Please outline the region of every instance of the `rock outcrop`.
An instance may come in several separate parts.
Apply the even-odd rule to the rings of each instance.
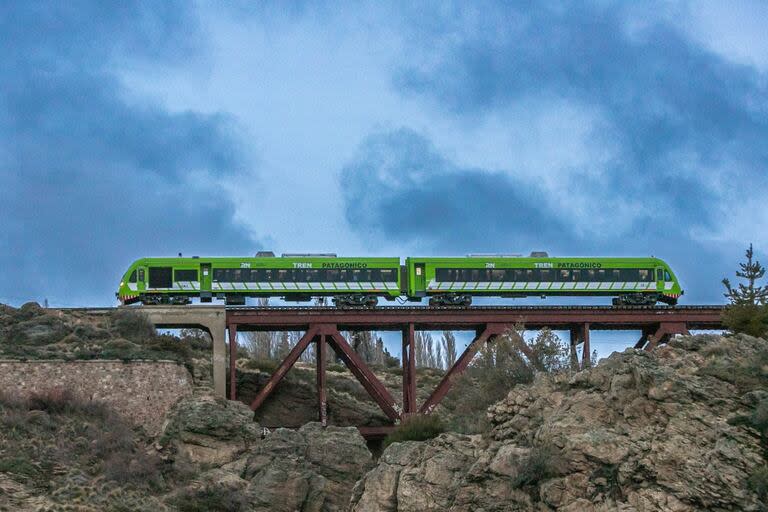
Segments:
[[[191,494],[205,488],[225,488],[242,502],[241,510],[288,512],[339,511],[347,509],[354,483],[373,467],[372,456],[358,430],[353,427],[322,427],[317,423],[309,423],[297,430],[277,429],[262,436],[258,424],[253,421],[253,412],[244,404],[207,395],[196,395],[179,401],[169,415],[159,446],[166,457],[180,473],[191,473],[196,468],[210,468],[200,474],[181,492]]]
[[[488,412],[493,428],[487,436],[442,435],[426,443],[407,442],[389,446],[374,469],[357,484],[352,500],[352,511],[411,511],[445,510],[460,511],[665,511],[688,512],[703,510],[753,511],[764,510],[756,493],[748,486],[748,478],[766,463],[759,433],[749,422],[759,401],[766,399],[765,383],[768,378],[768,342],[746,336],[726,338],[703,335],[676,339],[651,353],[631,349],[610,356],[596,367],[573,375],[539,376],[533,385],[516,387]]]

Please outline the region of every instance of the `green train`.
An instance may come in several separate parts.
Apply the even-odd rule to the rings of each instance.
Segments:
[[[656,258],[550,257],[545,252],[535,252],[526,257],[511,255],[472,255],[465,257],[407,257],[403,265],[399,257],[338,257],[334,254],[287,254],[277,257],[271,252],[261,252],[253,257],[214,257],[143,258],[132,263],[121,280],[116,296],[122,304],[188,304],[196,297],[202,302],[223,300],[229,305],[244,305],[247,298],[278,297],[288,301],[305,301],[320,297],[331,297],[335,305],[343,307],[374,307],[379,299],[419,301],[427,297],[431,306],[470,306],[473,297],[582,296],[612,296],[614,305],[651,305],[659,302],[674,305],[683,292],[675,274],[663,260]]]

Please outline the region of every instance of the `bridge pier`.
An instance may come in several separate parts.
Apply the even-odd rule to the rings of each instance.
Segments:
[[[211,335],[213,343],[212,363],[213,369],[213,384],[214,392],[217,396],[226,397],[226,364],[227,356],[226,343],[227,315],[224,307],[210,306],[143,306],[137,309],[144,313],[155,328],[198,328],[206,331]]]

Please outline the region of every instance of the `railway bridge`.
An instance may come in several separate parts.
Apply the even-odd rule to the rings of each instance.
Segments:
[[[236,399],[236,368],[237,333],[241,331],[300,331],[304,334],[250,404],[254,411],[263,404],[310,344],[316,344],[318,420],[327,424],[325,370],[328,345],[334,350],[393,424],[409,415],[432,412],[449,391],[456,377],[464,371],[482,345],[520,322],[533,331],[544,327],[570,332],[569,343],[574,350],[580,347],[582,367],[589,363],[590,352],[590,332],[597,330],[638,330],[641,334],[634,347],[650,350],[677,334],[687,334],[692,330],[722,329],[722,306],[651,306],[629,307],[585,306],[491,306],[460,308],[415,306],[344,309],[329,307],[226,307],[204,306],[144,306],[140,308],[157,328],[197,327],[208,331],[213,339],[213,376],[215,393],[224,397],[226,389],[227,358],[230,366],[229,399]],[[419,330],[448,330],[473,332],[475,336],[424,403],[416,404],[416,382],[414,333]],[[360,330],[394,331],[402,334],[402,408],[388,390],[349,345],[342,332]],[[384,435],[389,428],[360,428],[369,439]]]

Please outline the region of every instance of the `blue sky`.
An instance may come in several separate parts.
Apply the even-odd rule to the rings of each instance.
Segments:
[[[421,255],[546,250],[555,255],[656,255],[670,261],[686,287],[685,303],[722,302],[720,279],[730,274],[750,241],[762,255],[768,246],[768,173],[768,5],[763,2],[602,2],[345,3],[93,2],[4,2],[0,8],[0,74],[0,265],[0,301],[18,304],[30,299],[66,306],[112,304],[115,285],[128,262],[145,255],[249,254],[259,250],[377,255]]]

